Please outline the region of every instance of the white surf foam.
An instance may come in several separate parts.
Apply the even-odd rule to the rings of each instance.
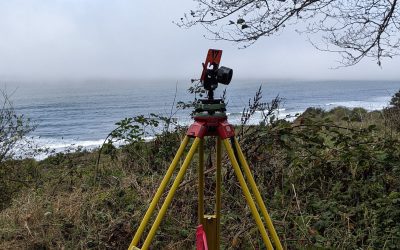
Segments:
[[[377,110],[381,110],[386,107],[387,107],[390,101],[391,97],[390,96],[387,96],[383,97],[379,97],[366,101],[361,100],[347,101],[330,102],[325,105],[326,106],[330,109],[341,106],[349,108],[355,108],[360,107],[365,109],[369,111]]]

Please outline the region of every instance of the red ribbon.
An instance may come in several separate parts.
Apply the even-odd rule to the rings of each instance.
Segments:
[[[208,247],[206,235],[204,230],[203,225],[199,225],[198,227],[197,225],[196,236],[196,250],[208,250]]]

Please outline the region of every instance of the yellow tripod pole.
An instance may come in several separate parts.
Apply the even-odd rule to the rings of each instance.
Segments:
[[[166,212],[168,207],[172,201],[173,197],[183,178],[185,174],[193,156],[197,149],[199,143],[200,143],[201,139],[197,137],[196,137],[183,163],[181,168],[178,173],[166,198],[150,230],[148,236],[147,236],[141,249],[143,250],[147,250],[149,247],[151,242],[154,237],[157,230]]]
[[[229,138],[223,140],[223,143],[227,152],[239,182],[246,199],[251,211],[261,235],[264,243],[266,245],[267,249],[271,250],[274,248],[273,247],[269,238],[268,237],[267,232],[262,221],[260,216],[257,210],[257,208],[253,200],[250,192],[243,175],[241,171],[233,150],[232,147],[229,142]]]
[[[264,202],[258,189],[250,170],[249,165],[248,165],[240,146],[236,138],[234,138],[235,147],[236,147],[238,153],[238,157],[244,171],[246,177],[250,184],[251,189],[255,197],[257,203],[265,220],[266,220],[267,227],[269,231],[274,242],[275,247],[279,250],[282,250],[283,248],[274,227],[271,219],[268,213]]]
[[[222,151],[221,140],[224,145],[249,207],[262,237],[264,243],[269,250],[273,248],[262,220],[244,177],[244,174],[250,183],[250,187],[255,197],[257,204],[261,210],[261,212],[266,221],[267,227],[271,234],[276,248],[280,250],[283,249],[261,196],[239,144],[235,137],[222,140],[217,136],[216,169],[216,216],[217,220],[216,237],[216,242],[217,249],[219,248],[220,226],[221,200],[221,185],[222,180],[221,171]],[[150,246],[150,244],[170,204],[177,189],[178,188],[197,149],[199,149],[199,187],[198,191],[199,199],[199,222],[203,221],[204,203],[204,140],[196,137],[186,157],[158,214],[145,240],[141,249],[147,250]],[[139,249],[137,245],[144,230],[154,211],[156,206],[162,195],[189,141],[189,137],[187,135],[181,144],[158,189],[128,249],[133,250]],[[232,139],[232,146],[229,140]],[[245,174],[242,173],[241,166]]]
[[[165,188],[170,180],[173,173],[179,161],[179,160],[183,153],[189,141],[189,137],[187,136],[186,135],[180,146],[173,160],[168,169],[166,174],[163,179],[155,195],[150,204],[148,209],[145,214],[138,228],[130,245],[128,249],[131,250],[138,244],[141,236],[147,224],[153,213],[155,208],[165,189]]]
[[[198,222],[199,224],[203,224],[204,216],[204,185],[205,187],[204,178],[204,139],[201,139],[198,149],[199,156],[198,175]]]
[[[217,224],[217,243],[216,243],[218,247],[217,249],[219,249],[220,243],[220,234],[221,228],[220,230],[221,216],[221,196],[222,176],[221,170],[222,160],[222,146],[220,137],[218,135],[217,139],[216,150],[216,199],[215,201],[216,205],[215,205]]]

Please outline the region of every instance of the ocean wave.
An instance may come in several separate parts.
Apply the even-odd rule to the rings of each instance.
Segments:
[[[34,137],[24,140],[27,144],[29,140],[30,147],[20,147],[25,148],[23,153],[22,151],[16,155],[24,158],[28,156],[35,158],[37,160],[42,160],[50,156],[54,155],[58,153],[67,152],[75,152],[79,150],[86,150],[90,151],[100,147],[105,139],[89,140],[76,140],[72,139],[56,138]],[[28,148],[28,151],[25,150]]]
[[[391,97],[378,97],[380,98],[376,98],[369,101],[355,101],[357,100],[351,101],[342,101],[326,103],[325,106],[328,106],[328,109],[333,109],[331,108],[342,106],[342,107],[353,108],[361,107],[369,111],[377,110],[381,110],[386,107],[388,106]]]
[[[82,140],[66,139],[60,138],[62,139],[50,138],[33,138],[33,141],[40,147],[47,147],[51,149],[65,149],[72,146],[78,147],[93,148],[100,146],[103,143],[104,139],[92,140]]]
[[[243,112],[228,112],[226,113],[228,117],[231,116],[242,116],[243,114]],[[255,114],[262,114],[268,111],[257,110],[256,109]],[[286,108],[279,108],[275,110],[278,112],[282,112],[286,111]]]

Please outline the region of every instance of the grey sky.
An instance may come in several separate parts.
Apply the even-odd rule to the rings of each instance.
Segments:
[[[208,48],[219,48],[224,50],[222,64],[234,68],[235,78],[284,78],[307,79],[400,79],[400,58],[383,61],[383,68],[379,68],[374,61],[364,61],[355,67],[333,70],[329,68],[336,65],[337,55],[317,51],[306,41],[306,37],[286,30],[281,35],[269,38],[264,38],[248,49],[238,50],[238,45],[225,42],[216,42],[204,39],[205,30],[199,27],[186,30],[176,27],[171,21],[179,19],[183,13],[193,7],[194,3],[189,0],[155,0],[151,1],[105,0],[0,0],[0,79],[31,79],[36,80],[59,79],[91,79],[95,78],[142,79],[152,78],[181,79],[198,76]]]

